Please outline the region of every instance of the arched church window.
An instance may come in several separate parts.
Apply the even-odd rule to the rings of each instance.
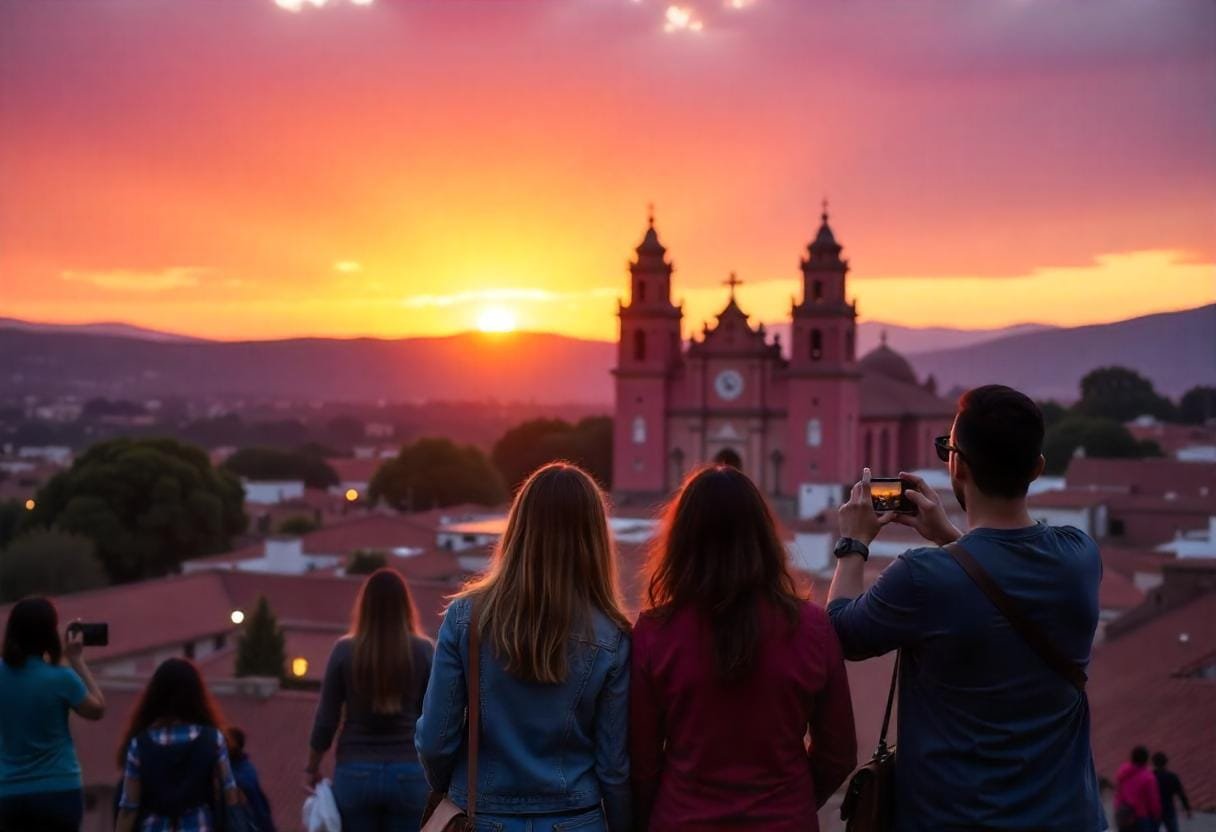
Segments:
[[[873,458],[873,436],[872,431],[866,430],[864,435],[863,452],[863,457],[862,464],[868,466],[873,467],[875,462]]]
[[[822,443],[822,424],[820,419],[813,418],[807,421],[806,434],[806,442],[809,447],[820,447]]]
[[[645,419],[641,416],[636,416],[632,423],[632,441],[636,444],[644,444],[646,441],[646,424]]]
[[[823,283],[820,279],[813,282],[813,300],[817,302],[822,301],[823,297]]]
[[[643,303],[646,301],[646,285],[645,281],[640,280],[637,282],[636,301]]]
[[[845,340],[846,342],[846,359],[852,361],[855,357],[855,341],[854,332],[851,330],[846,332]]]
[[[810,359],[817,361],[823,357],[823,343],[822,332],[818,329],[812,329],[810,335]]]
[[[642,330],[638,330],[634,332],[633,341],[633,346],[634,360],[643,362],[646,358],[646,333]]]
[[[882,470],[890,470],[890,438],[888,430],[883,428],[880,438],[880,445],[879,464]]]

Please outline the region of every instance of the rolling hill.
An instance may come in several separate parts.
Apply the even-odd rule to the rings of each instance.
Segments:
[[[540,333],[519,333],[503,336],[470,333],[448,337],[388,340],[319,338],[236,342],[158,340],[155,333],[98,334],[35,324],[13,327],[0,322],[0,395],[51,394],[142,398],[173,395],[361,401],[491,400],[518,402],[608,404],[612,399],[611,372],[617,345]],[[942,390],[999,381],[1044,398],[1073,399],[1081,376],[1095,367],[1116,364],[1133,367],[1152,379],[1160,391],[1175,396],[1197,383],[1216,384],[1216,304],[1195,309],[1078,328],[1019,327],[976,342],[977,332],[892,329],[890,343],[907,354],[921,376],[933,373]],[[957,344],[954,348],[919,351],[916,346],[933,343]],[[875,324],[866,324],[865,336],[876,338]]]

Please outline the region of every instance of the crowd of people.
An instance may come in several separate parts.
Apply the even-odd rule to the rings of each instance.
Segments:
[[[963,395],[951,434],[936,441],[968,528],[956,529],[932,487],[905,471],[916,514],[875,511],[867,468],[841,509],[837,564],[826,608],[810,600],[790,571],[773,513],[756,485],[734,467],[712,465],[693,472],[667,505],[648,563],[642,613],[632,622],[622,603],[604,493],[587,473],[564,462],[543,466],[520,487],[489,569],[452,597],[434,642],[424,632],[402,575],[384,568],[365,579],[348,634],[335,644],[327,665],[304,764],[304,787],[317,787],[333,749],[332,788],[344,831],[418,831],[442,797],[482,829],[683,832],[724,829],[815,830],[817,812],[858,766],[857,741],[845,662],[897,652],[892,690],[899,716],[891,831],[1005,829],[1099,832],[1107,828],[1093,760],[1085,676],[1098,618],[1099,553],[1096,544],[1079,530],[1035,524],[1026,508],[1027,489],[1042,471],[1043,417],[1029,397],[992,385]],[[193,663],[174,657],[160,664],[140,698],[116,754],[121,779],[114,811],[119,831],[274,830],[241,730],[226,725]],[[69,712],[99,720],[107,703],[83,659],[79,633],[61,637],[53,603],[33,597],[15,604],[8,621],[0,670],[0,832],[79,830],[83,805],[80,770],[68,730]],[[1162,754],[1148,771],[1148,751],[1138,748],[1118,775],[1115,822],[1121,830],[1178,829],[1172,799],[1186,797]],[[901,555],[867,590],[862,577],[872,541],[892,522],[912,526],[928,542]]]

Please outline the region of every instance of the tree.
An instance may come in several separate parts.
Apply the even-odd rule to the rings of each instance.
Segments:
[[[611,417],[589,417],[574,425],[559,419],[534,419],[511,428],[495,443],[491,455],[493,463],[512,492],[536,469],[549,462],[566,461],[581,465],[605,487],[611,487],[613,423]]]
[[[213,468],[205,452],[175,440],[118,438],[94,445],[75,460],[71,468],[55,475],[36,495],[36,506],[29,514],[26,527],[50,527],[90,537],[112,582],[124,582],[173,572],[187,559],[228,550],[232,536],[243,531],[248,523],[243,509],[244,489],[231,473]]]
[[[1183,394],[1178,407],[1180,421],[1189,424],[1205,424],[1210,421],[1216,419],[1216,387],[1199,385],[1191,388]]]
[[[409,511],[448,506],[468,502],[491,505],[503,502],[505,494],[500,477],[481,451],[472,445],[460,446],[445,438],[425,438],[403,447],[396,458],[386,461],[374,475],[369,487],[369,496],[373,503],[383,500],[396,509]]]
[[[285,649],[285,637],[265,596],[259,596],[254,612],[246,621],[238,643],[235,672],[236,677],[251,676],[263,676],[281,679],[285,677],[286,654]]]
[[[4,548],[15,538],[26,519],[27,510],[21,501],[13,499],[0,502],[0,549]]]
[[[279,525],[277,530],[279,534],[295,536],[299,536],[307,534],[320,528],[320,524],[313,518],[305,515],[294,515],[284,519]]]
[[[1051,400],[1037,402],[1039,406],[1044,418],[1045,427],[1049,429],[1065,419],[1069,415],[1069,410],[1058,402]]]
[[[1083,449],[1084,456],[1102,458],[1136,458],[1150,456],[1161,456],[1161,450],[1153,441],[1137,441],[1121,423],[1108,419],[1094,419],[1076,415],[1071,415],[1047,431],[1043,452],[1046,459],[1046,474],[1063,474],[1078,449]]]
[[[387,565],[387,556],[383,551],[361,549],[355,551],[350,555],[345,570],[348,575],[365,575],[370,574]]]
[[[1111,366],[1096,369],[1084,376],[1081,382],[1081,398],[1075,409],[1081,415],[1125,423],[1140,416],[1149,415],[1161,419],[1173,419],[1175,410],[1169,399],[1157,394],[1151,382],[1134,371],[1123,367]]]
[[[324,489],[338,484],[338,475],[321,457],[306,452],[264,447],[253,447],[238,450],[223,463],[224,468],[242,477],[253,480],[302,480],[307,487]]]
[[[86,537],[53,530],[36,530],[18,537],[0,553],[0,602],[11,602],[31,594],[56,596],[101,587],[107,585],[106,573],[96,554],[93,542]]]

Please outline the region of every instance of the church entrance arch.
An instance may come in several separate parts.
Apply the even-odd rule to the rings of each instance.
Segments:
[[[737,469],[742,470],[742,459],[739,453],[732,448],[726,447],[719,451],[713,458],[715,463],[732,467]]]

